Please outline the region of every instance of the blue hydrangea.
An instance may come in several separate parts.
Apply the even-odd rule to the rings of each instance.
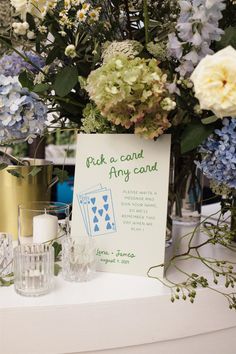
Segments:
[[[176,26],[177,32],[169,34],[168,48],[170,56],[178,60],[180,64],[176,70],[181,76],[185,76],[189,75],[200,61],[203,58],[208,54],[213,54],[212,48],[210,48],[212,41],[219,41],[224,31],[219,28],[219,21],[222,17],[222,12],[225,8],[225,0],[180,0],[179,2],[181,11]]]
[[[5,54],[1,59],[0,57],[0,74],[7,76],[18,76],[20,72],[24,69],[27,69],[37,74],[39,72],[37,69],[27,62],[20,56],[17,53],[13,52],[12,54],[8,55]],[[45,64],[45,60],[40,57],[30,52],[27,52],[23,53],[27,58],[39,68],[41,68],[46,65]]]
[[[202,152],[203,159],[201,163],[197,163],[205,176],[212,180],[213,180],[219,184],[223,184],[231,188],[236,188],[236,118],[230,118],[232,119],[225,118],[223,121],[223,126],[221,130],[219,129],[215,130],[214,134],[209,137],[204,143],[201,147],[200,151]]]
[[[46,125],[47,108],[40,100],[37,95],[28,91],[28,89],[22,88],[17,78],[18,77],[7,77],[3,75],[0,75],[0,144],[19,141],[26,140],[30,143],[37,135],[42,135],[45,129]]]

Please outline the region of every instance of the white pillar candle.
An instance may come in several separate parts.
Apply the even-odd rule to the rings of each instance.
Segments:
[[[33,242],[36,243],[43,243],[51,240],[57,237],[58,229],[58,219],[56,216],[48,214],[44,214],[33,217]]]

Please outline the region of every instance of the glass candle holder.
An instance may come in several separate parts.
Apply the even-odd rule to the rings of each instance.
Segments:
[[[12,273],[13,269],[13,248],[12,237],[10,234],[6,233],[0,232],[0,277],[4,277]]]
[[[30,244],[25,245],[21,245],[17,246],[14,250],[14,282],[15,290],[18,294],[26,296],[38,296],[43,295],[49,292],[53,286],[54,272],[54,249],[51,245],[43,244]]]
[[[62,244],[62,274],[64,279],[70,281],[77,281],[75,282],[88,281],[91,277],[95,269],[95,250],[94,241],[87,237],[86,238],[82,238],[78,240],[74,240],[70,238],[66,239]]]
[[[30,202],[23,204],[19,205],[18,210],[18,239],[20,244],[31,243],[44,243],[48,242],[57,238],[61,239],[69,234],[69,205],[64,203],[52,202]]]

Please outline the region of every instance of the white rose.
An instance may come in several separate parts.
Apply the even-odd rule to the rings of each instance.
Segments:
[[[201,61],[195,69],[191,76],[191,80],[193,81],[195,91],[195,95],[199,101],[201,109],[210,110],[218,117],[221,118],[228,116],[236,116],[236,50],[230,46],[229,46],[213,55],[208,55],[203,59]]]

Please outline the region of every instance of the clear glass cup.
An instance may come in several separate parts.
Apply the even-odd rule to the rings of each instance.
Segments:
[[[15,290],[18,294],[26,296],[38,296],[43,295],[47,293],[51,290],[53,286],[54,274],[54,249],[51,245],[45,244],[26,244],[17,246],[14,250],[14,282]]]
[[[92,276],[95,270],[95,249],[94,240],[88,237],[86,237],[76,240],[69,238],[65,239],[62,244],[62,274],[64,279],[68,281],[73,281],[77,282],[88,281]]]
[[[0,277],[4,277],[7,276],[12,273],[13,269],[13,248],[12,237],[9,233],[0,232]]]
[[[69,212],[70,208],[69,204],[62,203],[56,202],[48,202],[43,201],[41,202],[30,202],[23,204],[19,205],[18,210],[18,240],[20,244],[33,243],[43,243],[48,242],[57,238],[61,239],[69,234]]]

